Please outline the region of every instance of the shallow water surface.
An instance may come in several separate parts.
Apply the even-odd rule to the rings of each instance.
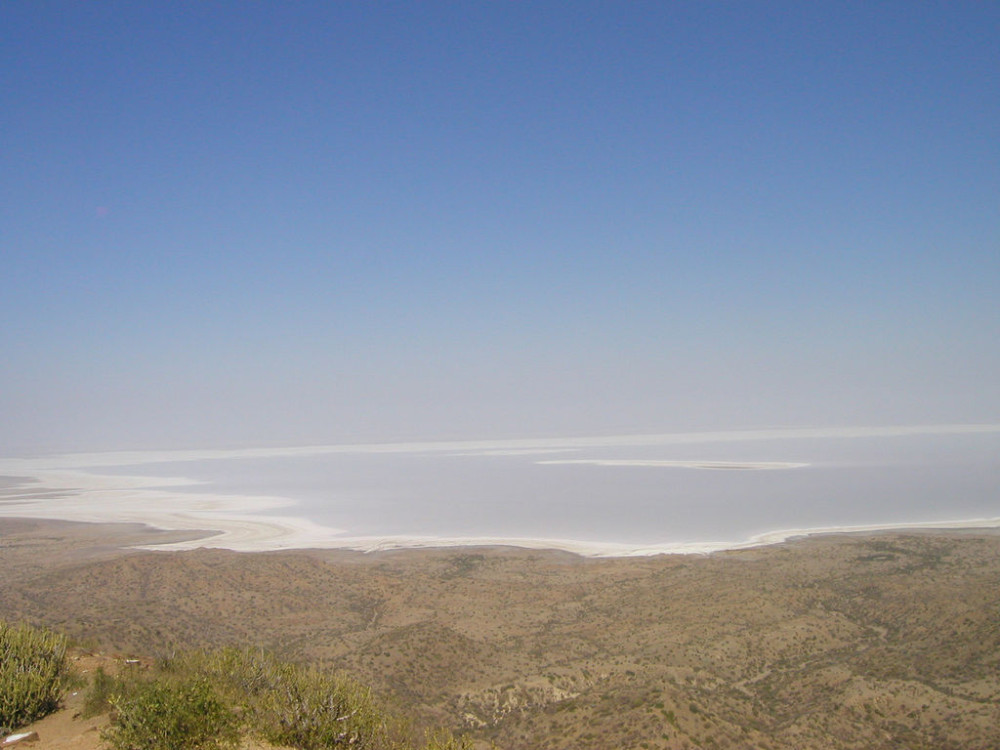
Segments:
[[[979,434],[725,440],[672,444],[595,445],[492,451],[456,448],[378,452],[335,452],[319,455],[223,458],[144,464],[142,474],[170,477],[183,476],[207,482],[172,491],[275,496],[292,499],[296,505],[271,511],[282,515],[295,514],[354,536],[409,536],[559,539],[636,544],[744,541],[758,534],[780,530],[942,522],[1000,517],[1000,434]],[[731,462],[741,467],[761,461],[803,465],[795,468],[690,468],[681,462]],[[100,473],[135,473],[135,466],[100,470]],[[625,465],[589,464],[587,460],[629,462]],[[678,462],[673,465],[641,465],[656,462]]]

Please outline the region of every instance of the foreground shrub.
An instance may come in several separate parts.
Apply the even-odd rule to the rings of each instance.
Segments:
[[[108,712],[111,708],[111,698],[120,687],[120,683],[114,678],[106,673],[102,667],[98,667],[94,675],[89,689],[85,697],[85,701],[81,714],[83,718],[87,718]]]
[[[58,707],[60,696],[68,678],[65,637],[25,625],[13,626],[0,621],[0,735],[4,735],[49,713]]]
[[[232,746],[240,734],[250,734],[276,745],[304,750],[350,747],[354,750],[414,750],[413,731],[406,723],[384,710],[374,699],[369,689],[343,673],[325,672],[284,662],[260,650],[226,648],[211,652],[193,651],[174,655],[160,662],[155,670],[113,678],[97,671],[84,710],[98,712],[109,705],[114,711],[112,725],[103,736],[113,750],[212,750]],[[424,750],[471,750],[471,743],[444,730],[427,736]]]
[[[439,730],[428,735],[424,750],[472,750],[473,746],[471,740],[466,737],[455,737],[449,730]]]
[[[175,750],[182,748],[193,750],[211,750],[233,746],[238,738],[238,728],[235,716],[217,695],[207,680],[151,680],[131,679],[118,684],[119,692],[111,696],[110,703],[116,714],[112,726],[101,735],[116,750]]]
[[[236,703],[242,705],[250,729],[270,742],[307,750],[338,747],[373,748],[386,744],[387,728],[383,711],[377,706],[368,689],[346,675],[301,667],[278,660],[262,651],[228,648],[208,654],[187,654],[169,667],[181,671],[193,671],[206,675]]]
[[[262,696],[256,707],[256,713],[262,721],[260,728],[265,738],[271,742],[308,750],[345,746],[372,747],[380,734],[382,728],[379,714],[372,704],[370,693],[350,680],[310,670],[306,671],[289,669],[283,674],[280,687]]]

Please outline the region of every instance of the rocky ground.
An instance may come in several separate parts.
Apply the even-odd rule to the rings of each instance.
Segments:
[[[0,523],[0,618],[49,625],[74,637],[82,647],[110,658],[134,655],[150,658],[184,647],[250,643],[274,649],[283,656],[349,670],[417,720],[468,730],[484,747],[517,748],[992,748],[1000,746],[1000,536],[986,532],[832,536],[715,555],[592,560],[566,554],[497,548],[361,554],[321,551],[242,554],[208,550],[175,554],[122,550],[121,543],[145,543],[168,536],[143,529],[7,520]],[[96,748],[96,744],[49,745],[40,731],[42,747]]]

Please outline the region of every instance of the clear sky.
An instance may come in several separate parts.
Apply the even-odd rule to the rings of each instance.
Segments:
[[[1000,421],[1000,4],[993,2],[309,2],[88,3],[31,1],[0,4],[0,447],[3,451],[224,446],[366,440],[601,434],[750,427]]]

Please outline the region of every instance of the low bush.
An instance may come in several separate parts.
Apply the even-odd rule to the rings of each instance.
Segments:
[[[66,656],[66,640],[64,636],[25,625],[10,625],[0,621],[0,735],[4,735],[49,713],[58,707],[61,694],[69,677]]]
[[[342,674],[301,667],[279,660],[260,650],[228,648],[206,654],[197,652],[175,658],[166,668],[173,671],[203,674],[236,704],[241,706],[250,730],[271,742],[305,750],[340,747],[375,748],[385,744],[387,729],[384,712],[376,705],[369,690],[350,677]]]
[[[414,743],[413,733],[405,721],[385,710],[373,697],[370,690],[346,674],[303,667],[280,660],[261,650],[228,648],[210,652],[194,651],[172,655],[149,670],[128,670],[115,678],[99,668],[93,677],[82,711],[86,717],[110,711],[112,722],[102,735],[110,750],[222,750],[233,747],[241,735],[252,735],[276,745],[303,750],[319,750],[339,747],[366,750],[471,750],[471,741],[444,730],[429,734],[423,743]]]
[[[119,685],[118,681],[106,673],[102,667],[98,667],[94,675],[90,686],[85,697],[85,701],[81,713],[84,718],[89,718],[107,712],[111,709],[111,699]]]
[[[457,737],[447,730],[439,730],[439,731],[428,734],[424,750],[472,750],[473,746],[471,741],[466,737]]]
[[[206,679],[172,680],[146,680],[133,678],[119,683],[119,691],[111,696],[110,703],[115,713],[114,721],[102,736],[114,750],[213,750],[234,746],[238,738],[238,725],[235,715],[216,693]]]

